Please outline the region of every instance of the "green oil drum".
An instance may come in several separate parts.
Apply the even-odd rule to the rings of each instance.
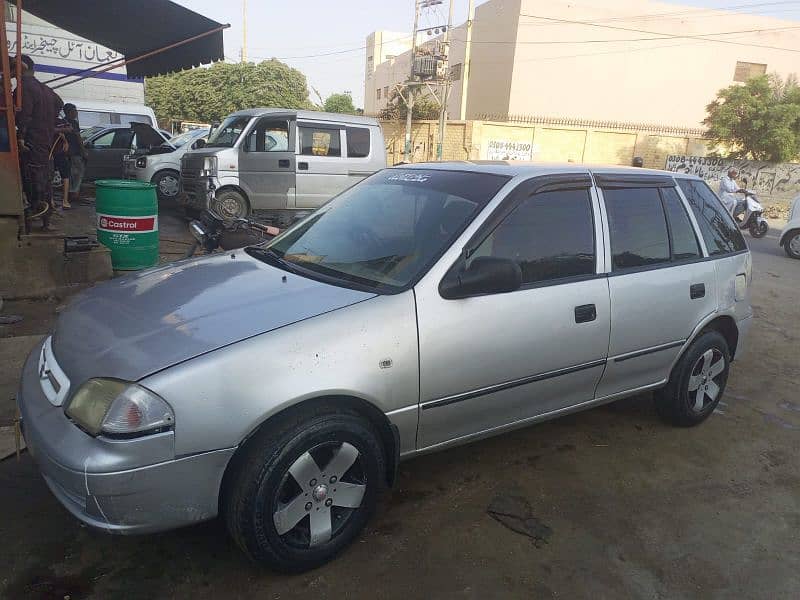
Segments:
[[[112,267],[116,270],[136,270],[157,265],[159,258],[158,210],[156,190],[153,184],[132,180],[99,180],[95,182],[96,190],[97,236],[99,242],[111,249]]]

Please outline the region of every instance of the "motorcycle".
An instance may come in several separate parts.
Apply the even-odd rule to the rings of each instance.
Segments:
[[[746,189],[748,179],[744,179],[745,188],[743,191],[745,197],[743,201],[745,203],[743,215],[740,219],[738,215],[734,215],[734,219],[742,230],[747,229],[753,238],[763,238],[767,233],[769,229],[769,225],[767,221],[763,216],[763,207],[760,203],[755,193],[751,190]]]
[[[198,248],[202,248],[205,254],[211,254],[219,248],[226,250],[230,250],[258,244],[270,240],[281,232],[278,228],[262,224],[246,218],[238,218],[230,220],[226,220],[213,208],[215,200],[215,190],[213,184],[209,184],[206,208],[197,219],[192,219],[189,224],[189,229],[195,241],[186,253],[185,258],[192,257]]]

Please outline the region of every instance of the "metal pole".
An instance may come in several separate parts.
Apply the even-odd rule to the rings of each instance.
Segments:
[[[408,111],[406,121],[404,156],[404,161],[408,163],[412,161],[412,140],[411,140],[414,97],[414,91],[413,84],[415,75],[414,72],[414,67],[417,43],[417,32],[419,17],[419,0],[414,0],[414,23],[412,33],[412,47],[410,57],[411,61],[409,80],[406,86],[406,91],[407,97],[406,102]]]
[[[22,0],[18,0],[16,3],[17,8],[16,15],[16,78],[17,84],[16,107],[16,111],[21,111],[22,107],[22,102],[23,90],[21,85],[22,63],[20,59],[22,55]]]
[[[461,85],[460,114],[460,120],[466,120],[466,115],[468,88],[468,82],[471,70],[470,66],[472,35],[472,31],[474,22],[475,14],[474,0],[469,0],[468,17],[466,29],[465,51],[465,55],[463,63],[461,76],[462,80]]]
[[[449,38],[453,20],[454,8],[454,1],[450,0],[449,5],[449,11],[447,27],[444,34],[443,44],[444,52],[444,73],[445,81],[441,101],[438,130],[438,138],[436,154],[437,160],[442,160],[443,156],[443,147],[446,123],[447,119],[447,105],[451,83],[449,71],[449,57],[450,53]]]
[[[241,62],[247,62],[247,0],[242,0],[242,6],[243,28],[242,42],[241,57]]]

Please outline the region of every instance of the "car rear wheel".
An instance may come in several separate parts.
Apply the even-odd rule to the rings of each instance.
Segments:
[[[223,495],[223,510],[230,533],[242,550],[255,562],[282,572],[302,572],[328,562],[354,540],[370,517],[386,481],[386,463],[379,437],[369,423],[354,413],[317,408],[301,410],[267,428],[247,445],[226,479]]]
[[[678,426],[694,426],[705,420],[714,411],[722,396],[727,382],[730,362],[730,350],[724,337],[719,332],[711,330],[701,334],[690,346],[676,365],[666,387],[656,392],[655,397],[657,411],[667,421]]]
[[[784,248],[787,255],[792,258],[796,259],[800,259],[800,230],[796,230],[791,232],[790,232],[784,242]]]
[[[155,185],[159,201],[174,201],[180,192],[180,178],[179,174],[173,171],[162,171],[153,176],[152,183]]]

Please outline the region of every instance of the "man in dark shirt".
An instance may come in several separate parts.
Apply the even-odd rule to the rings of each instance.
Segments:
[[[68,152],[70,164],[70,189],[69,198],[64,205],[65,208],[71,208],[70,202],[78,202],[80,190],[83,178],[87,153],[80,135],[80,127],[78,119],[78,112],[76,106],[71,103],[64,104],[64,111],[67,123],[70,127],[70,131],[66,132],[65,136],[69,145]]]
[[[20,87],[22,91],[22,103],[21,110],[17,115],[18,142],[20,149],[24,187],[28,198],[29,210],[36,214],[44,210],[42,217],[44,231],[49,229],[49,191],[50,153],[55,134],[56,118],[63,104],[57,94],[44,84],[34,78],[34,62],[27,56],[18,56],[17,60],[22,60],[22,77],[14,94],[15,100]]]

